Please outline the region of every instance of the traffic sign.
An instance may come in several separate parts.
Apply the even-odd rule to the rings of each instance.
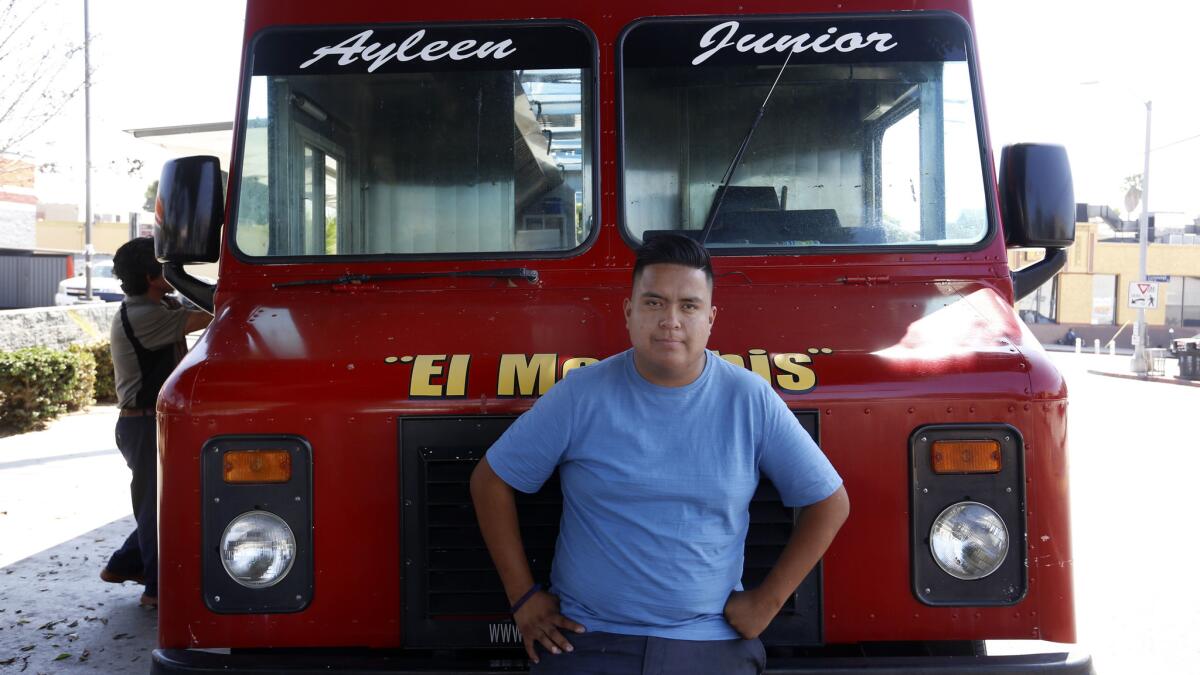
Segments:
[[[1150,281],[1135,281],[1129,283],[1128,307],[1135,309],[1156,309],[1158,306],[1158,283]]]

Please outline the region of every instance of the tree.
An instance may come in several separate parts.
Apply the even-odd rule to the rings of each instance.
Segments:
[[[1126,177],[1123,181],[1122,187],[1125,192],[1124,203],[1126,215],[1130,215],[1137,207],[1141,201],[1143,190],[1143,178],[1142,174],[1135,174]]]
[[[154,212],[160,180],[156,179],[148,185],[144,194],[144,198],[143,211],[150,212]],[[221,172],[222,186],[228,186],[228,172],[223,170]],[[141,171],[141,164],[140,160],[131,160],[138,163],[137,171]]]
[[[154,212],[159,183],[158,178],[149,184],[145,192],[145,201],[143,207],[143,211],[150,212]]]
[[[15,152],[22,143],[62,112],[68,103],[83,89],[82,68],[78,66],[82,56],[82,39],[75,41],[61,39],[61,33],[51,30],[56,18],[57,3],[40,0],[0,0],[0,83],[0,154]]]

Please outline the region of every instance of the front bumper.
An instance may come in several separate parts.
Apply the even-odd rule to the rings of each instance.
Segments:
[[[525,661],[499,661],[468,663],[435,658],[415,659],[405,655],[316,651],[299,654],[245,653],[231,654],[174,649],[154,650],[151,674],[248,673],[283,673],[290,675],[341,673],[428,675],[489,675],[526,672]],[[844,675],[848,673],[866,673],[872,675],[951,675],[961,673],[996,675],[1047,673],[1074,675],[1090,675],[1094,672],[1090,655],[1083,653],[1046,653],[1039,654],[969,657],[871,657],[792,659],[772,659],[768,661],[767,673],[774,675]]]

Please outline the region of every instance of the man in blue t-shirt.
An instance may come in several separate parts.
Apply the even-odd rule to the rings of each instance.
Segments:
[[[824,553],[849,513],[849,502],[839,476],[770,385],[757,375],[724,361],[705,349],[717,311],[712,304],[712,266],[705,247],[682,234],[652,238],[637,251],[631,296],[623,306],[632,349],[570,373],[513,424],[491,448],[472,476],[471,488],[480,527],[505,588],[536,673],[761,673],[766,662],[759,636]],[[787,507],[803,507],[780,559],[761,586],[744,590],[740,583],[749,504],[762,473],[772,480]],[[549,588],[534,583],[520,539],[513,489],[535,493],[557,468],[563,488],[563,513]]]

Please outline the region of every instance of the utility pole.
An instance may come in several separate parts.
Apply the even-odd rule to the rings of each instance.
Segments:
[[[84,82],[85,124],[85,221],[84,225],[85,243],[84,251],[85,261],[85,300],[90,302],[93,298],[92,273],[92,259],[94,251],[92,239],[91,169],[90,122],[90,41],[88,0],[84,0],[84,63],[85,67]]]
[[[1146,101],[1146,130],[1144,164],[1142,183],[1142,209],[1139,220],[1139,281],[1143,283],[1147,282],[1148,225],[1149,217],[1151,130],[1152,101]],[[1135,335],[1137,340],[1132,361],[1132,371],[1141,376],[1146,376],[1150,369],[1148,361],[1149,353],[1146,349],[1147,332],[1144,305],[1138,309]]]

